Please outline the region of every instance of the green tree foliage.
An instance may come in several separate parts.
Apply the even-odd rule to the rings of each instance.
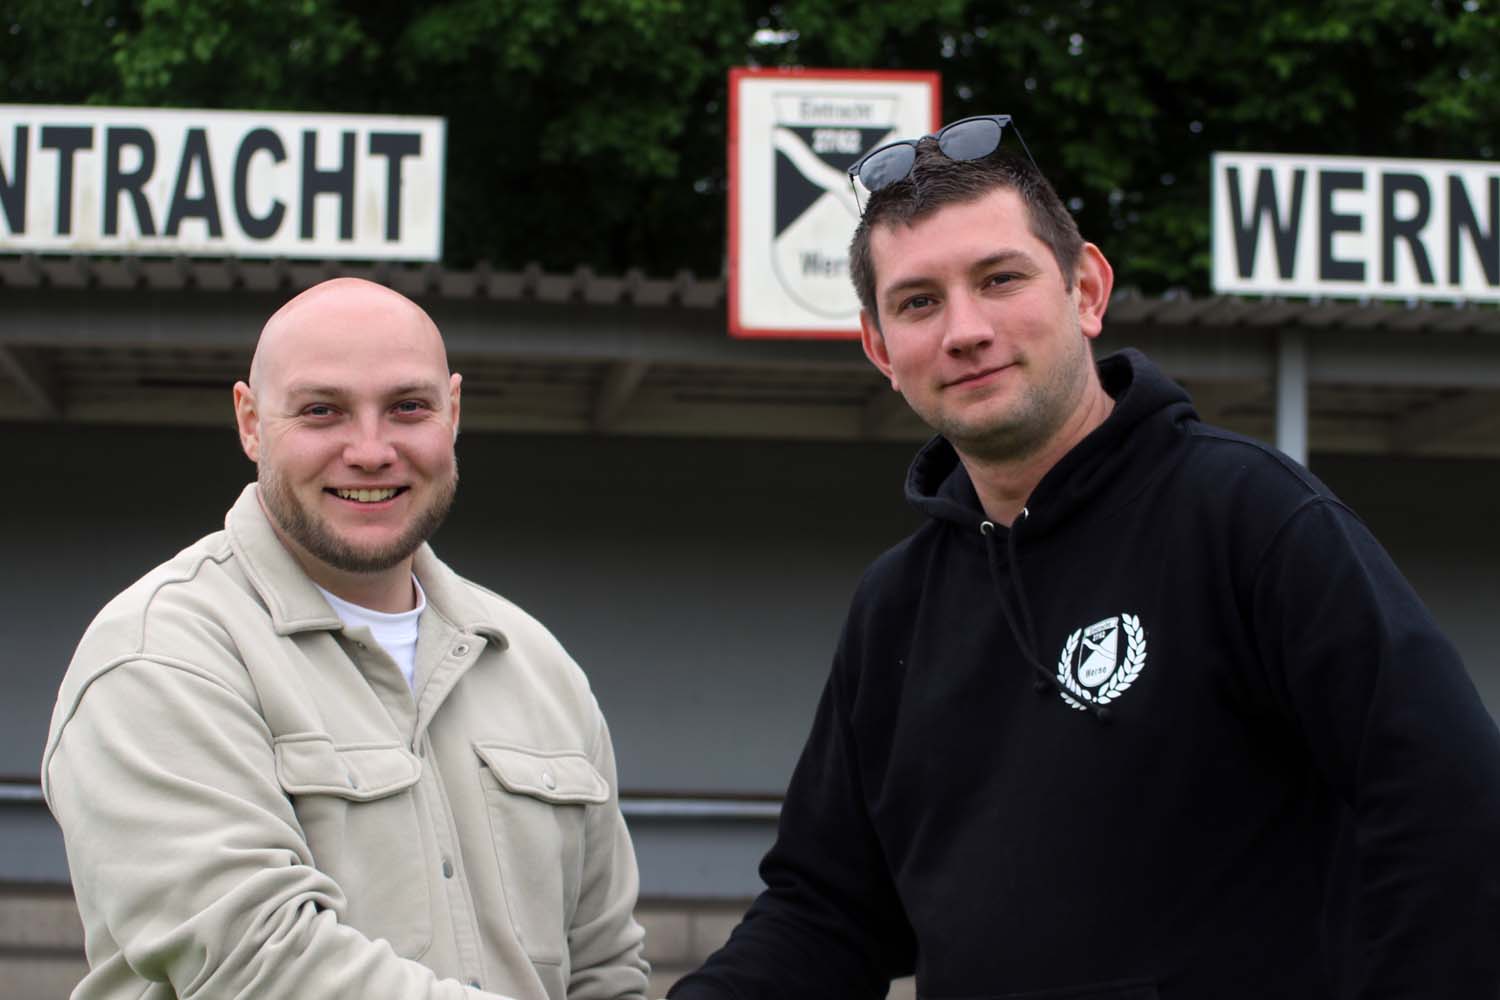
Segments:
[[[916,5],[894,0],[422,0],[13,0],[0,18],[0,89],[5,101],[431,114],[449,121],[447,262],[572,269],[720,272],[725,242],[727,70],[736,65],[928,69],[942,72],[945,118],[997,111],[1014,113],[1032,151],[1126,282],[1153,292],[1170,286],[1207,287],[1209,154],[1217,150],[1487,159],[1500,147],[1500,16],[1495,0],[1332,0],[1316,4],[1210,0],[1178,5],[1138,0],[1007,4],[938,0]]]

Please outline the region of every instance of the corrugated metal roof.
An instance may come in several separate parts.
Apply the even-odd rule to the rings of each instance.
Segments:
[[[723,309],[728,285],[723,277],[703,278],[685,270],[671,277],[649,277],[639,270],[602,275],[585,266],[569,272],[550,272],[533,263],[518,271],[496,270],[482,262],[471,270],[450,269],[438,264],[408,265],[388,263],[354,264],[331,261],[302,261],[178,258],[169,259],[0,255],[0,285],[9,288],[241,291],[293,293],[334,276],[358,276],[385,284],[413,297],[569,304]],[[1150,297],[1128,288],[1116,292],[1110,307],[1111,322],[1136,325],[1216,327],[1288,327],[1500,333],[1500,310],[1494,304],[1374,301],[1370,300],[1251,298],[1219,295],[1196,297],[1180,290]]]
[[[570,273],[547,272],[534,263],[518,271],[495,270],[483,263],[468,271],[452,270],[436,264],[409,266],[388,263],[350,264],[333,261],[252,261],[240,259],[51,257],[22,255],[0,257],[0,284],[12,288],[29,288],[138,290],[271,291],[291,293],[337,276],[357,276],[382,283],[413,297],[482,298],[500,301],[532,300],[537,302],[711,308],[723,306],[727,289],[723,279],[702,279],[685,270],[670,278],[652,278],[635,269],[620,275],[600,275],[583,266]]]
[[[329,277],[354,275],[385,283],[424,302],[443,328],[454,369],[465,373],[465,428],[492,431],[844,439],[916,439],[928,433],[850,341],[733,340],[727,333],[725,282],[684,273],[672,277],[547,272],[535,264],[518,271],[324,262],[0,256],[0,420],[228,426],[228,388],[245,373],[259,327],[280,300]],[[1500,310],[1492,306],[1195,297],[1179,292],[1149,297],[1127,289],[1114,295],[1098,350],[1138,345],[1188,386],[1205,418],[1262,438],[1272,435],[1277,345],[1289,335],[1304,342],[1310,374],[1309,423],[1314,450],[1500,456],[1500,336]]]

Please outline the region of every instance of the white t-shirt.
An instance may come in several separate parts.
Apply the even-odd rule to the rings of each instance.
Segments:
[[[318,586],[320,592],[347,627],[367,627],[377,642],[396,663],[410,687],[414,689],[415,658],[418,634],[418,620],[426,605],[425,595],[414,575],[412,581],[417,597],[417,606],[412,610],[394,614],[372,610],[345,600]]]

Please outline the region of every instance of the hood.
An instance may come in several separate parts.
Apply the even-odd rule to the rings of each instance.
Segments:
[[[1140,489],[1153,463],[1138,461],[1139,455],[1169,446],[1184,422],[1198,420],[1188,395],[1136,349],[1125,349],[1098,362],[1099,379],[1115,404],[1108,417],[1046,473],[1028,499],[1027,534],[1034,536],[1054,528],[1078,509],[1106,496],[1111,502],[1123,502]],[[905,486],[907,501],[932,519],[949,522],[976,533],[985,516],[974,486],[951,443],[938,435],[921,448],[909,469]]]
[[[1128,349],[1100,361],[1098,368],[1103,387],[1115,402],[1108,417],[1049,470],[1030,495],[1015,528],[1023,524],[1027,538],[1039,537],[1063,525],[1081,509],[1119,507],[1141,491],[1161,464],[1151,458],[1171,448],[1181,435],[1181,424],[1198,418],[1186,393],[1136,350]],[[970,478],[951,444],[939,435],[921,449],[909,470],[906,488],[908,501],[936,521],[952,523],[984,549],[997,602],[1040,695],[1056,691],[1067,706],[1088,713],[1101,723],[1109,721],[1111,711],[1070,678],[1056,673],[1041,660],[1036,626],[1024,582],[1016,531],[989,523]]]

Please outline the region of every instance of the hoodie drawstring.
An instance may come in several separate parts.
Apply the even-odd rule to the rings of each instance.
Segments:
[[[1014,594],[1024,632],[1017,625],[1016,614],[1006,596],[993,522],[986,520],[980,524],[980,533],[984,537],[989,566],[998,601],[1013,637],[1024,658],[1035,672],[1034,687],[1040,694],[1055,691],[1063,695],[1063,688],[1055,674],[1040,662],[1034,621],[1026,596],[1017,555],[1015,525],[1009,530],[1006,549],[1012,583],[1011,590]],[[1108,722],[1111,715],[1109,709],[1083,697],[1068,692],[1068,697],[1079,704],[1099,722]],[[1017,524],[1029,517],[1029,510],[1022,508]]]

